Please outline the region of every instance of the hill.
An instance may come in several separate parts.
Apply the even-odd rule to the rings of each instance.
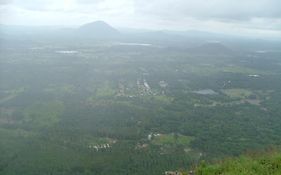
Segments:
[[[205,43],[201,45],[190,49],[190,52],[196,53],[213,54],[232,54],[234,53],[233,50],[232,50],[223,44],[219,42],[208,42],[206,43]]]
[[[107,38],[112,37],[116,37],[120,35],[119,31],[108,24],[106,22],[102,21],[96,21],[94,22],[88,23],[83,25],[79,27],[77,32],[82,35],[89,37]]]

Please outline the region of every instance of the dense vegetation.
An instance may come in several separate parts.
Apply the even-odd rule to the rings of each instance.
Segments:
[[[177,45],[155,42],[150,45],[126,45],[114,42],[100,42],[74,40],[68,41],[55,40],[43,38],[22,40],[16,39],[5,40],[5,44],[1,46],[0,121],[0,174],[37,174],[58,174],[133,175],[159,175],[166,171],[186,169],[202,160],[208,160],[241,154],[247,149],[261,149],[269,145],[281,145],[281,75],[280,51],[257,52],[261,48],[243,48],[243,52],[231,52],[223,46],[216,43],[211,46],[220,50],[204,52],[204,46],[192,49]],[[228,43],[232,49],[246,43]],[[241,162],[251,158],[241,158]],[[216,166],[212,171],[217,171]]]
[[[280,175],[281,173],[281,152],[276,150],[271,150],[270,152],[262,153],[257,153],[248,155],[244,155],[237,158],[227,159],[219,163],[213,164],[211,164],[201,163],[199,167],[197,168],[196,173],[198,175],[216,175],[220,174],[229,175],[267,175],[265,174],[272,175]]]

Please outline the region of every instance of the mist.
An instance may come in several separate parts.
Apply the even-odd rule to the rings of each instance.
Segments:
[[[119,0],[0,0],[0,175],[24,174],[33,175],[151,175],[185,175],[252,174],[259,175],[280,173],[281,137],[281,32],[281,3],[275,0]]]

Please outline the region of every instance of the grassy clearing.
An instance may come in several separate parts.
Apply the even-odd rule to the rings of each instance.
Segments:
[[[0,104],[6,103],[5,102],[10,100],[16,97],[20,94],[24,92],[26,90],[24,89],[26,88],[23,87],[19,88],[5,92],[8,94],[6,97],[0,99]]]
[[[116,91],[108,86],[106,86],[104,87],[98,88],[96,91],[96,96],[99,97],[105,97],[110,96],[108,97],[114,96],[116,92],[114,92]]]
[[[152,144],[159,145],[172,145],[176,144],[177,145],[181,145],[188,146],[190,142],[192,139],[192,137],[182,135],[178,134],[162,134],[158,136],[153,137]]]
[[[115,140],[110,138],[96,137],[93,137],[85,139],[87,140],[86,142],[91,145],[99,145],[106,144],[110,144],[115,142]]]
[[[75,92],[75,88],[74,86],[70,84],[58,85],[52,85],[54,84],[51,85],[43,90],[46,92],[56,94],[74,94]]]
[[[0,128],[0,137],[3,139],[20,138],[20,137],[22,138],[26,138],[31,137],[37,135],[33,132],[24,130],[19,128],[15,129],[10,129]]]
[[[182,69],[184,72],[188,72],[194,74],[202,76],[207,76],[218,73],[219,72],[219,68],[214,65],[206,66],[198,65],[184,64],[186,65],[182,65]]]
[[[268,74],[268,72],[258,70],[246,67],[238,66],[226,66],[228,67],[223,67],[222,70],[223,72],[234,73],[249,74]]]
[[[113,87],[112,89],[113,85],[109,82],[107,81],[103,83],[95,90],[95,96],[98,97],[111,97],[115,95],[116,93],[116,91]]]
[[[59,122],[60,118],[60,116],[63,112],[64,108],[64,104],[62,102],[58,101],[54,101],[54,102],[45,103],[41,103],[35,104],[29,107],[24,110],[24,122],[30,124],[35,127],[48,127],[53,125]]]
[[[173,98],[163,95],[156,95],[158,96],[153,96],[153,99],[158,102],[162,104],[170,104],[172,102]]]
[[[245,89],[235,88],[237,89],[226,89],[222,90],[223,93],[231,98],[235,98],[242,99],[246,98],[253,94],[253,92],[249,90]]]

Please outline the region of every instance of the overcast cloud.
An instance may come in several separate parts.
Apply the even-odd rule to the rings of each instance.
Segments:
[[[79,25],[96,20],[103,20],[117,27],[145,28],[150,29],[159,29],[188,30],[193,29],[229,33],[261,34],[262,35],[281,36],[281,0],[0,0],[0,23],[5,24],[30,25]]]

